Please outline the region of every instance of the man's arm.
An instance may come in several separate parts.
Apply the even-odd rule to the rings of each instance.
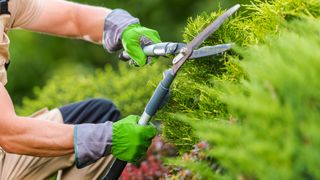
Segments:
[[[73,132],[74,126],[55,123],[44,120],[34,118],[20,117],[15,114],[14,108],[11,100],[4,86],[0,82],[0,146],[6,151],[11,153],[27,155],[40,156],[50,157],[51,156],[58,156],[70,154],[74,152],[73,136]]]
[[[30,23],[21,28],[27,29],[33,31],[46,33],[60,36],[85,39],[86,40],[97,43],[101,43],[104,26],[104,19],[111,10],[106,8],[86,5],[70,2],[62,0],[45,0],[41,9],[40,10],[40,16]]]
[[[123,10],[113,10],[101,7],[86,5],[70,2],[63,0],[28,0],[34,2],[34,7],[38,12],[36,17],[30,19],[30,22],[18,25],[17,26],[24,29],[66,37],[83,39],[95,43],[103,44],[104,48],[111,53],[121,49],[124,49],[128,54],[136,65],[141,66],[154,62],[155,58],[147,57],[141,47],[153,43],[157,43],[161,42],[160,37],[157,31],[141,26],[138,19],[134,17],[129,13]]]

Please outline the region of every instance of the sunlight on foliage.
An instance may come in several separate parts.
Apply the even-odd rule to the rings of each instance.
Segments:
[[[44,107],[53,108],[90,98],[98,98],[100,97],[112,100],[118,107],[121,111],[122,115],[137,114],[141,114],[156,84],[152,82],[157,82],[161,77],[161,65],[156,65],[138,69],[139,68],[128,68],[125,64],[121,64],[118,71],[114,71],[108,64],[104,70],[98,70],[93,74],[86,74],[80,69],[68,66],[65,71],[61,70],[56,72],[54,77],[50,79],[44,88],[36,88],[35,91],[36,99],[28,98],[23,99],[23,108],[18,108],[18,112],[26,115]]]
[[[316,133],[320,128],[318,124],[320,95],[318,91],[319,64],[320,54],[316,52],[320,47],[319,35],[320,29],[320,21],[316,20],[320,14],[320,1],[294,0],[280,0],[276,1],[255,1],[250,5],[243,7],[244,10],[231,19],[203,44],[210,45],[234,41],[237,45],[236,50],[241,56],[234,52],[229,52],[219,57],[207,58],[202,61],[192,61],[187,64],[174,87],[173,96],[173,103],[169,104],[167,112],[178,114],[183,114],[183,116],[171,115],[167,124],[175,123],[177,119],[185,124],[194,128],[195,139],[206,140],[211,148],[205,150],[205,156],[198,159],[182,160],[169,160],[169,164],[185,167],[193,172],[195,177],[206,179],[219,178],[256,179],[287,179],[302,178],[319,179],[318,170],[320,157],[317,152],[320,137]],[[210,14],[205,13],[194,19],[189,19],[184,36],[186,43],[190,40],[220,14],[215,12]],[[178,136],[174,134],[164,134],[172,143],[180,143],[186,136]],[[202,171],[204,166],[211,168],[212,172]],[[200,106],[202,99],[208,106]],[[302,19],[304,22],[295,22]],[[194,146],[195,142],[188,147]],[[176,130],[172,132],[179,134]],[[289,26],[287,22],[292,22]],[[216,168],[217,164],[221,168]]]
[[[166,109],[162,111],[161,117],[165,117],[165,125],[170,128],[164,129],[164,136],[171,142],[175,144],[180,144],[186,142],[180,148],[182,152],[191,148],[196,141],[189,141],[189,143],[184,141],[184,137],[190,140],[197,140],[193,136],[189,126],[185,123],[177,121],[175,117],[170,115],[180,113],[195,117],[196,119],[228,118],[229,116],[226,106],[221,100],[217,88],[219,88],[219,82],[238,82],[241,78],[246,77],[246,73],[239,67],[239,55],[232,50],[219,56],[211,57],[190,61],[183,67],[174,84],[172,90],[172,98]],[[320,1],[316,0],[306,1],[308,0],[288,0],[266,1],[257,0],[248,5],[244,5],[236,15],[232,17],[226,22],[211,36],[201,45],[212,45],[232,42],[236,43],[236,47],[249,47],[261,43],[268,43],[268,39],[279,37],[283,33],[279,30],[285,27],[286,21],[308,17],[312,18],[320,16]],[[194,18],[190,18],[184,32],[183,36],[186,42],[191,41],[199,32],[220,15],[223,11],[218,12],[204,13]],[[189,130],[182,132],[173,130],[177,125],[184,126],[179,128]],[[183,135],[176,135],[181,133]]]

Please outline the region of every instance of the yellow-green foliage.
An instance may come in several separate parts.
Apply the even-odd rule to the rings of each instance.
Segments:
[[[187,161],[188,162],[177,161],[179,165],[184,164],[199,176],[205,179],[210,179],[216,177],[223,177],[247,179],[319,179],[320,156],[319,152],[320,146],[320,126],[319,122],[320,116],[320,51],[320,20],[309,20],[291,23],[286,29],[282,30],[280,38],[268,41],[268,45],[261,45],[250,48],[244,54],[244,59],[241,66],[248,75],[249,79],[242,79],[240,83],[234,83],[222,82],[221,97],[226,104],[232,117],[227,120],[208,119],[199,121],[194,119],[189,119],[196,130],[196,134],[202,139],[207,140],[211,147],[204,152],[206,159],[199,162]],[[200,169],[207,169],[215,166],[211,164],[218,164],[220,170],[202,171]]]
[[[205,59],[205,62],[196,61],[188,63],[184,68],[185,73],[177,83],[174,90],[178,95],[174,100],[178,106],[181,99],[188,99],[194,102],[184,106],[189,108],[179,107],[183,110],[177,112],[185,115],[182,119],[186,119],[194,127],[197,137],[208,141],[210,148],[203,154],[206,160],[198,161],[193,160],[185,161],[177,160],[174,164],[185,166],[204,179],[220,178],[269,179],[287,179],[302,178],[319,179],[318,170],[320,157],[318,156],[319,142],[317,132],[320,128],[318,124],[320,96],[318,92],[319,84],[317,80],[320,65],[318,49],[320,49],[319,32],[320,28],[318,20],[307,23],[295,23],[288,27],[286,22],[301,19],[317,19],[320,14],[320,1],[294,0],[278,0],[276,1],[255,1],[252,5],[245,6],[245,10],[229,21],[204,44],[209,45],[233,41],[237,43],[240,48],[245,57],[240,63],[235,53],[231,52],[221,57]],[[220,13],[203,14],[195,19],[189,19],[184,37],[188,42]],[[207,114],[199,113],[197,107],[192,112],[192,107],[202,103],[201,99],[207,100],[211,98],[212,102],[204,102],[210,106],[202,106],[201,111]],[[179,138],[173,134],[166,133],[166,136],[173,142],[178,142],[185,137]],[[195,94],[185,94],[177,93],[188,87],[187,91]],[[257,44],[266,44],[253,48],[245,49]],[[269,40],[280,37],[280,40]],[[221,91],[221,83],[225,88]],[[185,113],[184,109],[191,109]],[[183,86],[187,81],[188,85]],[[180,116],[172,116],[176,118]]]
[[[121,111],[123,115],[134,114],[138,115],[142,113],[145,105],[148,101],[156,84],[152,84],[153,80],[157,83],[161,78],[161,66],[160,64],[143,68],[127,68],[123,62],[117,71],[108,66],[103,70],[98,70],[95,74],[84,73],[82,69],[71,67],[67,67],[67,70],[63,70],[57,71],[55,76],[49,80],[46,86],[42,89],[36,88],[35,91],[36,99],[25,98],[23,101],[23,107],[18,108],[19,113],[27,115],[45,106],[51,108],[62,106],[71,103],[89,98],[96,98],[101,97],[113,100]]]
[[[293,19],[307,17],[318,17],[320,14],[319,7],[320,9],[320,4],[319,0],[254,0],[248,5],[243,5],[238,14],[226,23],[204,43],[209,45],[227,42],[233,42],[240,46],[248,46],[263,42],[269,37],[274,35],[278,35],[279,29],[283,24],[286,21]],[[215,19],[222,12],[212,12],[211,14],[204,13],[194,19],[190,18],[184,34],[183,36],[185,41],[188,42],[194,38],[198,33]]]
[[[199,119],[218,118],[227,118],[230,116],[227,111],[226,106],[220,99],[217,89],[220,85],[216,82],[238,82],[240,78],[247,76],[239,66],[239,56],[231,50],[223,55],[195,60],[187,63],[183,68],[173,86],[172,99],[167,108],[162,112],[161,116],[164,117],[166,127],[163,132],[165,137],[171,142],[178,145],[182,151],[190,148],[194,144],[196,139],[190,130],[190,127],[184,123],[176,120],[174,116],[167,116],[170,114],[185,114]],[[203,45],[213,45],[223,43],[234,42],[239,47],[249,47],[261,43],[265,43],[267,39],[277,37],[281,34],[280,29],[285,26],[286,21],[303,18],[307,17],[312,18],[320,16],[320,0],[268,0],[270,1],[255,0],[249,5],[242,6],[241,11],[224,24],[222,27],[203,43]],[[223,12],[213,12],[209,14],[204,13],[197,17],[189,19],[183,37],[187,43],[191,40],[204,28],[220,15]],[[180,130],[176,130],[179,125]]]

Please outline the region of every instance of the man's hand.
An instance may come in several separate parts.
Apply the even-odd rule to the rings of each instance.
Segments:
[[[143,66],[146,64],[152,63],[156,58],[152,61],[151,57],[147,57],[143,52],[142,47],[155,43],[161,42],[160,37],[157,31],[147,28],[141,26],[138,19],[130,15],[128,12],[121,9],[116,9],[106,16],[105,21],[103,40],[103,44],[106,49],[110,52],[114,52],[123,48],[128,54],[135,64],[139,66]]]
[[[156,135],[157,131],[156,128],[150,125],[144,126],[138,124],[139,116],[135,116],[131,115],[120,121],[114,123],[113,127],[112,154],[120,160],[132,162],[136,162],[140,159],[145,155],[147,150],[151,143],[152,138]]]
[[[145,155],[146,151],[150,144],[152,139],[157,133],[155,127],[151,126],[141,126],[137,124],[139,119],[139,116],[129,116],[115,123],[109,121],[105,123],[101,124],[81,124],[75,126],[75,137],[74,141],[75,145],[76,163],[77,168],[82,168],[98,160],[102,157],[107,155],[111,153],[120,160],[134,162],[138,160]]]
[[[147,28],[141,26],[141,25],[137,24],[133,24],[133,25],[128,26],[124,31],[122,35],[122,42],[124,49],[135,63],[139,66],[143,66],[146,64],[151,64],[157,60],[157,57],[147,57],[144,53],[141,47],[155,43],[159,43],[161,42],[160,37],[157,31]]]

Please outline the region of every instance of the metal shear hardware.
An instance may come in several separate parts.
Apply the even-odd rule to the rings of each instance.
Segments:
[[[162,56],[166,57],[172,55],[176,56],[177,55],[181,53],[183,55],[187,49],[186,50],[187,45],[183,43],[169,42],[161,42],[163,43],[159,43],[146,46],[143,49],[144,53],[148,56]],[[189,59],[194,59],[215,55],[223,52],[231,48],[233,44],[218,44],[220,45],[210,46],[205,46],[193,51],[191,57],[190,55]],[[120,59],[127,61],[131,59],[127,52],[123,51],[120,55]],[[176,57],[172,63],[175,64],[178,62]]]

